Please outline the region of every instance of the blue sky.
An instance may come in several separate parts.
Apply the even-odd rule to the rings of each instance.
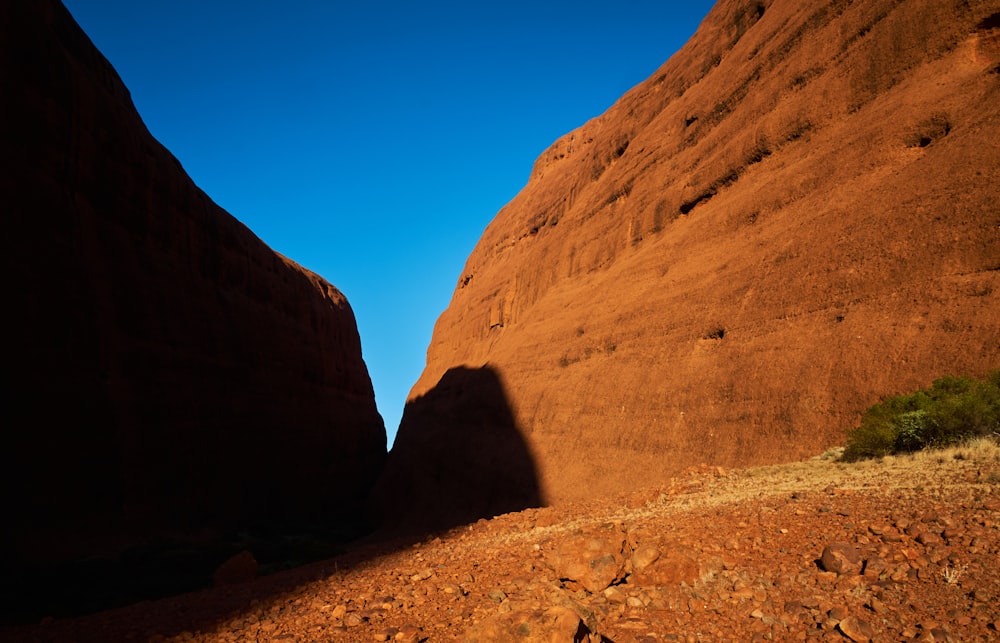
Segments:
[[[713,3],[641,0],[585,1],[356,2],[301,0],[64,0],[65,5],[123,78],[148,128],[179,160],[197,185],[274,249],[325,277],[347,295],[357,318],[365,358],[391,445],[409,389],[421,373],[435,320],[446,307],[465,262],[488,222],[526,183],[534,160],[556,139],[606,110],[619,96],[648,77],[691,36]]]

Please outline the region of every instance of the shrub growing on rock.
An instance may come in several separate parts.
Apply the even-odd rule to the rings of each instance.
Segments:
[[[930,388],[910,394],[891,397],[869,408],[864,415],[859,426],[849,432],[846,448],[842,460],[849,461],[879,457],[895,453],[910,452],[926,448],[941,448],[978,437],[989,436],[1000,437],[1000,368],[988,374],[984,381],[968,377],[945,376],[935,381]]]

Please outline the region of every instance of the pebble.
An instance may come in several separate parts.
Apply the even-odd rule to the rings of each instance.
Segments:
[[[433,571],[429,569],[424,569],[411,576],[411,581],[417,582],[429,579],[434,575]]]

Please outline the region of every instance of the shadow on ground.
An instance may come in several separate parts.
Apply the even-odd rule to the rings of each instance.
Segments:
[[[514,419],[499,375],[488,366],[480,368],[456,368],[447,372],[435,388],[406,406],[396,442],[372,494],[367,524],[360,521],[361,516],[338,516],[354,529],[367,528],[369,535],[345,545],[346,532],[314,531],[297,535],[282,532],[277,524],[270,532],[242,533],[238,540],[206,547],[160,544],[137,550],[119,560],[86,560],[7,580],[7,622],[33,622],[37,625],[0,627],[0,641],[72,641],[145,640],[155,634],[170,636],[185,632],[208,632],[254,606],[293,592],[299,587],[411,545],[448,529],[509,512],[542,506],[543,500],[533,458]],[[243,547],[260,559],[262,572],[275,572],[246,583],[206,590],[217,563]],[[76,618],[62,618],[123,605],[127,607]],[[8,611],[17,605],[24,611],[18,616]],[[52,604],[30,604],[41,597]]]

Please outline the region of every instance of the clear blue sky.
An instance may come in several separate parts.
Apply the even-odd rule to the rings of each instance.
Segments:
[[[269,246],[329,280],[347,295],[357,318],[365,358],[391,445],[409,389],[421,373],[434,322],[447,305],[467,258],[488,222],[526,183],[534,160],[556,139],[606,110],[619,96],[648,77],[690,37],[714,2],[649,0],[587,1],[508,0],[403,2],[383,0],[64,0],[65,5],[123,78],[148,128],[180,161],[190,176],[211,198],[253,230]]]

